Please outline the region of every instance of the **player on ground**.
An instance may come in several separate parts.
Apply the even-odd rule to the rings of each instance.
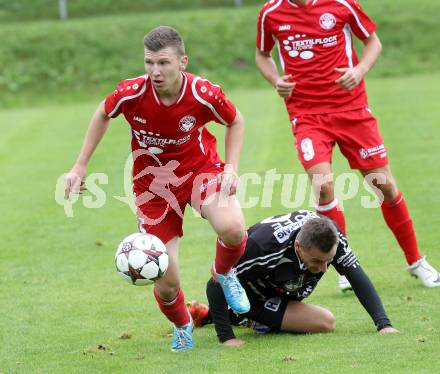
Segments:
[[[268,218],[252,226],[248,231],[248,239],[245,252],[235,266],[238,277],[250,300],[251,308],[249,312],[240,316],[228,311],[228,307],[219,285],[211,279],[207,285],[207,293],[209,304],[209,314],[203,307],[193,303],[190,309],[194,316],[201,316],[203,320],[198,319],[198,325],[202,325],[213,320],[219,340],[226,345],[239,346],[244,342],[236,339],[230,324],[240,325],[247,321],[259,333],[274,331],[299,332],[304,333],[330,332],[335,329],[335,318],[330,311],[319,306],[303,303],[302,300],[311,294],[330,264],[350,281],[359,300],[370,315],[380,333],[396,332],[387,316],[377,292],[359,263],[342,232],[338,230],[333,221],[309,211],[298,211],[292,213]]]
[[[250,302],[231,268],[244,251],[247,238],[242,212],[235,194],[238,180],[237,172],[245,122],[240,113],[224,94],[219,86],[185,71],[188,61],[181,36],[173,28],[161,26],[146,35],[144,41],[144,59],[146,75],[122,81],[113,93],[100,103],[92,119],[79,156],[71,171],[66,175],[66,195],[81,191],[87,165],[96,147],[106,131],[111,119],[123,114],[132,129],[133,185],[138,213],[140,230],[158,236],[166,245],[169,257],[169,267],[164,277],[155,282],[154,295],[162,312],[174,325],[172,348],[175,352],[193,348],[192,331],[193,325],[185,304],[183,291],[180,287],[178,260],[179,238],[183,235],[182,222],[185,205],[190,204],[207,220],[218,235],[215,260],[212,267],[212,272],[222,286],[230,307],[238,313],[248,312]],[[225,125],[225,164],[220,160],[216,148],[216,140],[204,126],[212,120]]]
[[[381,208],[385,221],[397,240],[406,258],[409,272],[420,279],[425,287],[440,287],[440,275],[420,254],[412,221],[402,194],[399,190],[388,164],[387,152],[377,125],[377,121],[368,107],[367,97],[363,78],[375,63],[381,51],[381,43],[375,32],[376,26],[361,8],[357,0],[271,0],[263,6],[258,19],[256,65],[262,74],[285,100],[300,161],[311,179],[317,199],[317,211],[333,219],[345,234],[345,218],[335,198],[331,164],[333,147],[337,144],[353,169],[358,169],[382,200]],[[280,76],[271,54],[275,43],[278,47],[284,75]],[[357,56],[352,43],[353,34],[365,44],[361,60]],[[342,277],[339,285],[343,289],[351,286]]]

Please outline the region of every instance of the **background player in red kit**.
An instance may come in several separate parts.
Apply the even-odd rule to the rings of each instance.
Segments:
[[[295,138],[300,161],[311,179],[318,198],[317,211],[333,219],[345,233],[345,218],[335,199],[331,164],[333,147],[337,144],[353,169],[358,169],[370,184],[379,190],[383,197],[381,208],[386,223],[396,238],[406,258],[409,272],[420,279],[426,287],[440,287],[440,275],[420,254],[412,222],[404,199],[396,184],[388,164],[387,152],[374,117],[369,108],[363,78],[376,61],[381,51],[381,43],[375,32],[376,26],[364,12],[356,0],[271,0],[262,7],[258,20],[256,64],[261,73],[275,88],[280,96],[284,98]],[[278,48],[284,75],[280,76],[270,53],[276,43]],[[355,53],[352,40],[353,34],[364,42],[365,47],[360,61]],[[341,290],[351,287],[345,278],[340,278]]]
[[[231,308],[238,313],[246,313],[250,307],[248,299],[235,274],[231,269],[244,250],[247,238],[242,212],[235,194],[238,180],[237,170],[244,129],[244,120],[240,113],[222,92],[221,88],[204,79],[185,72],[188,61],[181,36],[173,28],[162,26],[151,31],[144,39],[144,58],[146,75],[122,81],[113,93],[100,103],[91,121],[79,157],[66,179],[66,195],[81,191],[88,161],[108,127],[110,120],[122,113],[130,125],[132,134],[133,180],[140,230],[158,236],[166,245],[169,256],[169,268],[164,276],[155,282],[154,294],[161,310],[174,325],[172,349],[178,351],[192,348],[192,322],[184,301],[184,295],[180,287],[178,260],[179,239],[182,235],[182,219],[186,204],[190,204],[206,218],[217,234],[216,255],[212,271],[221,285]],[[216,140],[203,125],[213,120],[226,126],[225,145],[226,164],[219,159],[216,148]]]

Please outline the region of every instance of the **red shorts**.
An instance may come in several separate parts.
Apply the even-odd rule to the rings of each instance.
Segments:
[[[136,204],[138,212],[139,231],[143,232],[147,232],[159,237],[165,244],[176,236],[183,237],[183,217],[186,205],[189,204],[194,208],[200,212],[203,202],[210,196],[220,191],[220,184],[217,183],[217,175],[223,171],[223,164],[214,165],[210,164],[199,170],[182,184],[178,186],[159,187],[159,189],[153,188],[153,182],[150,184],[149,191],[143,191],[138,188],[134,187],[136,198]]]
[[[295,143],[300,161],[306,170],[315,165],[322,162],[331,162],[333,148],[337,143],[343,155],[347,158],[351,169],[369,170],[384,166],[388,164],[387,152],[381,135],[379,131],[377,121],[368,108],[336,113],[303,115],[291,118],[292,131],[296,139]]]

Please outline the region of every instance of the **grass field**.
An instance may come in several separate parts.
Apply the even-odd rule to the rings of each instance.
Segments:
[[[281,373],[304,372],[348,373],[354,371],[365,373],[439,373],[438,354],[440,347],[440,290],[427,290],[405,272],[403,258],[391,234],[384,226],[379,210],[360,209],[359,200],[364,191],[345,203],[350,243],[379,291],[390,317],[401,333],[393,336],[381,336],[376,333],[372,322],[353,294],[343,295],[337,291],[335,271],[330,270],[308,301],[325,306],[334,312],[338,323],[337,332],[327,335],[276,335],[256,338],[248,329],[235,329],[238,336],[248,343],[237,351],[219,346],[212,326],[195,331],[196,350],[183,354],[170,353],[170,325],[158,311],[150,288],[128,286],[115,274],[113,254],[122,237],[137,230],[135,219],[127,206],[112,197],[124,195],[122,169],[129,152],[129,137],[126,124],[120,119],[115,121],[91,162],[89,173],[100,172],[108,174],[108,184],[101,186],[107,195],[107,203],[101,209],[85,209],[79,202],[73,206],[74,218],[67,218],[62,207],[55,202],[55,185],[58,177],[69,169],[78,152],[84,132],[95,103],[88,102],[69,105],[0,111],[0,165],[3,181],[0,185],[0,261],[2,268],[0,275],[0,373],[121,373],[126,372],[153,373]],[[410,207],[421,246],[433,264],[440,268],[438,176],[439,153],[438,149],[440,110],[438,105],[440,75],[368,80],[372,109],[380,119],[382,131],[388,146],[394,173]],[[292,145],[287,117],[280,101],[270,89],[236,90],[228,93],[247,118],[246,141],[242,157],[241,171],[262,173],[276,167],[280,173],[302,173]],[[182,283],[188,299],[206,300],[204,290],[214,252],[214,235],[203,220],[187,214],[184,227],[185,236],[181,244],[181,269]],[[271,206],[245,209],[246,223],[251,224],[270,215],[286,212],[280,201],[280,184],[276,182]],[[338,155],[335,160],[335,172],[347,171],[347,163]],[[261,187],[254,186],[248,194],[261,195]],[[222,128],[213,125],[212,130],[221,137]],[[131,339],[119,339],[123,333],[129,334]]]
[[[254,57],[256,22],[259,11],[259,6],[234,7],[213,9],[192,9],[197,0],[186,1],[186,10],[171,12],[165,9],[160,12],[138,11],[133,14],[118,13],[118,15],[105,13],[100,16],[85,9],[98,2],[107,7],[111,0],[75,0],[69,2],[72,6],[83,7],[82,14],[95,14],[89,18],[78,18],[63,22],[54,20],[2,23],[0,14],[0,88],[0,108],[33,105],[50,101],[67,102],[80,99],[85,101],[106,92],[106,84],[142,74],[142,40],[148,30],[164,24],[176,27],[184,38],[190,58],[189,69],[215,82],[219,80],[225,88],[237,87],[250,89],[267,87],[255,68]],[[422,0],[415,5],[414,0],[387,1],[379,0],[363,0],[362,4],[378,25],[378,32],[384,47],[382,55],[374,69],[369,73],[370,77],[413,75],[422,72],[440,72],[440,35],[437,18],[433,15],[440,14],[440,2],[432,0]],[[26,9],[43,10],[46,5],[54,5],[52,0],[36,0],[32,2],[21,0],[0,0],[0,7],[5,2],[11,8],[25,5]],[[119,0],[119,7],[129,2],[136,7],[141,1]],[[164,2],[157,0],[148,0],[152,5]],[[182,3],[182,0],[174,0],[169,3]],[[243,1],[248,5],[256,1]],[[125,11],[129,12],[131,8],[127,6]],[[14,19],[8,14],[7,19]]]
[[[185,9],[209,8],[218,7],[234,7],[234,0],[168,0],[165,2],[162,0],[119,0],[116,2],[113,0],[68,0],[68,19],[96,16],[100,16],[117,15],[135,13],[148,13],[160,11],[173,11]],[[48,0],[34,0],[31,2],[27,0],[16,0],[12,1],[4,0],[0,0],[0,22],[11,22],[35,20],[50,19],[59,19],[59,14],[58,1]],[[244,0],[242,5],[254,5],[264,3],[260,0]]]

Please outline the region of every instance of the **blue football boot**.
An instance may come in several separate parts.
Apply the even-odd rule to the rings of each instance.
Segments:
[[[241,285],[237,277],[235,268],[224,274],[219,274],[214,271],[214,277],[222,287],[225,297],[226,301],[230,307],[235,313],[240,314],[247,313],[250,309],[250,303],[247,296],[245,291]]]
[[[174,326],[172,344],[171,350],[174,352],[179,352],[191,349],[193,348],[192,333],[193,329],[193,325],[192,321],[184,326],[180,327]]]

